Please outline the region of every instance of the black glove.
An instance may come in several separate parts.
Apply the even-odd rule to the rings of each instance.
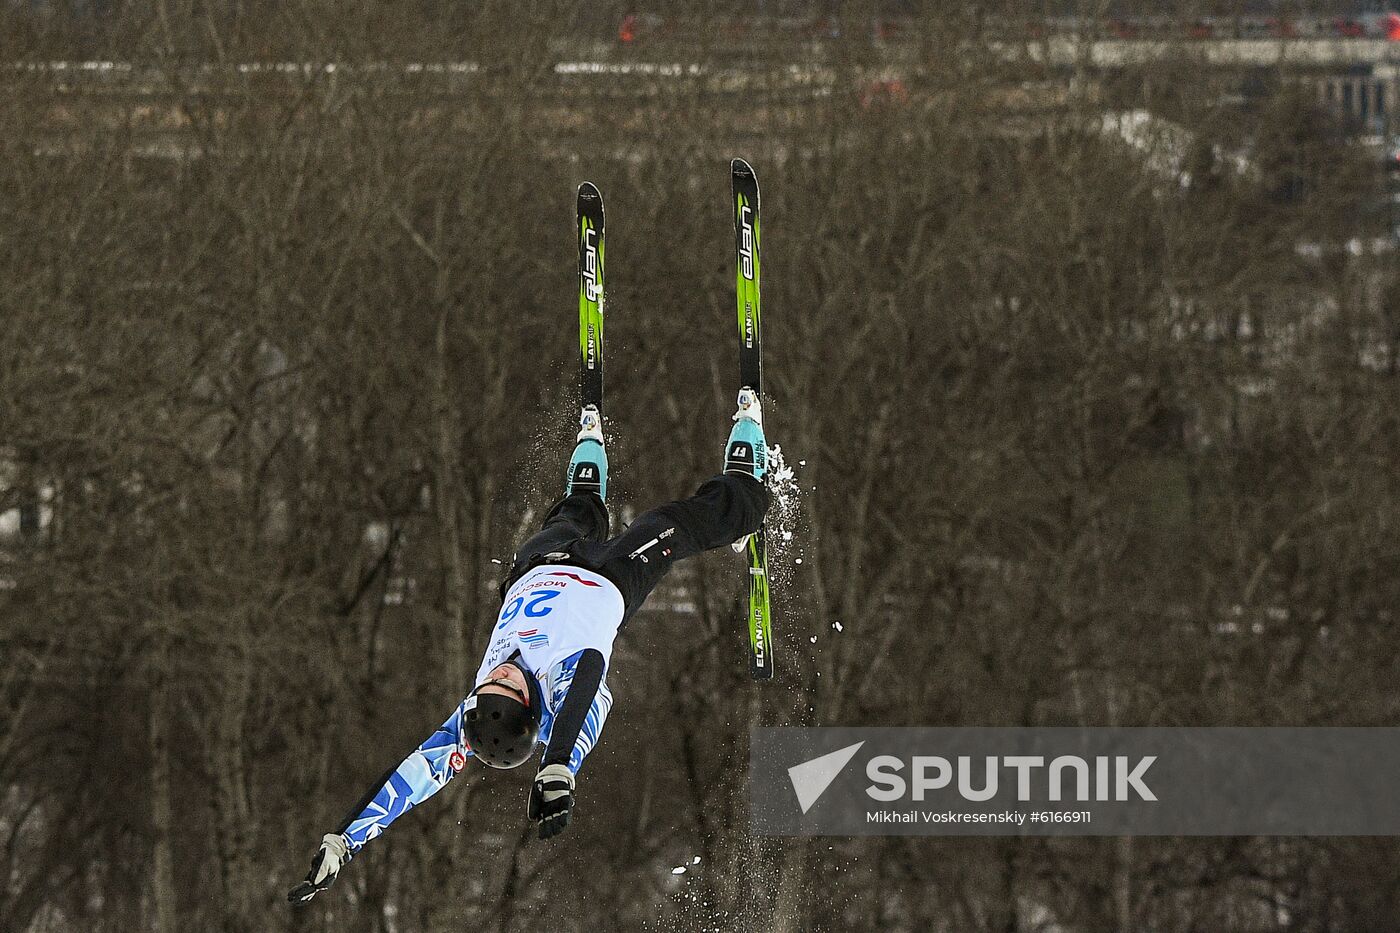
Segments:
[[[575,783],[574,776],[565,765],[553,764],[541,769],[534,779],[528,803],[528,816],[530,820],[539,822],[539,838],[548,839],[562,832],[568,824],[574,803],[573,791]]]
[[[302,903],[309,901],[318,893],[330,887],[342,866],[349,861],[350,856],[343,836],[339,834],[326,834],[323,839],[319,852],[313,857],[310,870],[306,879],[288,892],[287,898],[289,902]]]

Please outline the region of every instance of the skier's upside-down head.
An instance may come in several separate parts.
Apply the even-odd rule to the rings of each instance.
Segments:
[[[514,662],[506,662],[489,671],[486,678],[473,692],[478,695],[498,694],[517,698],[519,702],[528,707],[530,703],[527,675]]]
[[[477,760],[489,767],[499,769],[513,769],[528,760],[538,739],[540,724],[539,705],[532,696],[533,678],[513,662],[506,662],[492,669],[467,699],[463,721],[463,736]]]

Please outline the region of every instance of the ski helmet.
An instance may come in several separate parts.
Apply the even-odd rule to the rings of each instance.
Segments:
[[[486,681],[476,687],[468,698],[462,724],[464,738],[475,757],[484,765],[498,769],[512,769],[525,762],[529,757],[538,739],[539,727],[535,689],[530,677],[526,675],[529,692],[525,701],[509,696],[493,693],[481,694],[482,688],[494,684],[515,688],[507,681],[496,679]]]

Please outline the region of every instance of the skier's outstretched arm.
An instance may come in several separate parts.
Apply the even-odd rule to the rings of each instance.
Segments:
[[[584,759],[597,742],[613,700],[604,680],[605,662],[601,652],[590,648],[579,652],[563,662],[563,669],[555,678],[556,703],[549,738],[539,771],[533,784],[527,813],[530,819],[539,822],[540,839],[550,838],[567,828],[574,803],[573,793],[576,775]]]
[[[604,657],[597,649],[589,648],[578,652],[564,662],[565,670],[572,668],[572,675],[566,684],[562,684],[564,695],[561,702],[556,704],[548,742],[542,761],[543,766],[558,764],[566,766],[571,773],[577,774],[581,764],[596,742],[612,702],[611,695],[604,683]]]
[[[368,842],[379,835],[398,817],[430,797],[447,784],[464,765],[468,752],[461,728],[462,708],[460,704],[449,719],[400,763],[385,774],[350,811],[336,832],[325,835],[306,880],[288,892],[288,901],[305,902],[330,886],[340,869]]]

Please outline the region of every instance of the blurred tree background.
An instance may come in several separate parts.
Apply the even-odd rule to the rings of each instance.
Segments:
[[[1352,930],[1393,928],[1400,916],[1395,843],[1381,839],[756,839],[747,829],[747,729],[754,724],[1011,725],[1388,725],[1397,719],[1396,531],[1400,299],[1378,163],[1307,82],[1283,68],[1205,69],[1185,46],[1113,71],[1080,56],[1054,63],[1015,7],[901,4],[887,24],[877,7],[709,4],[632,18],[636,41],[619,41],[623,5],[248,0],[5,4],[0,22],[0,752],[0,929],[22,931],[601,929]],[[459,703],[496,612],[500,563],[558,493],[575,418],[573,186],[588,178],[603,190],[609,210],[608,347],[613,500],[625,512],[680,495],[718,468],[734,377],[727,158],[749,157],[763,181],[770,436],[798,467],[802,506],[776,564],[780,677],[762,688],[747,680],[739,566],[728,553],[697,558],[630,626],[614,657],[612,721],[582,775],[576,823],[556,842],[533,841],[523,816],[528,774],[467,773],[372,845],[310,907],[290,910],[282,898],[348,805]]]

